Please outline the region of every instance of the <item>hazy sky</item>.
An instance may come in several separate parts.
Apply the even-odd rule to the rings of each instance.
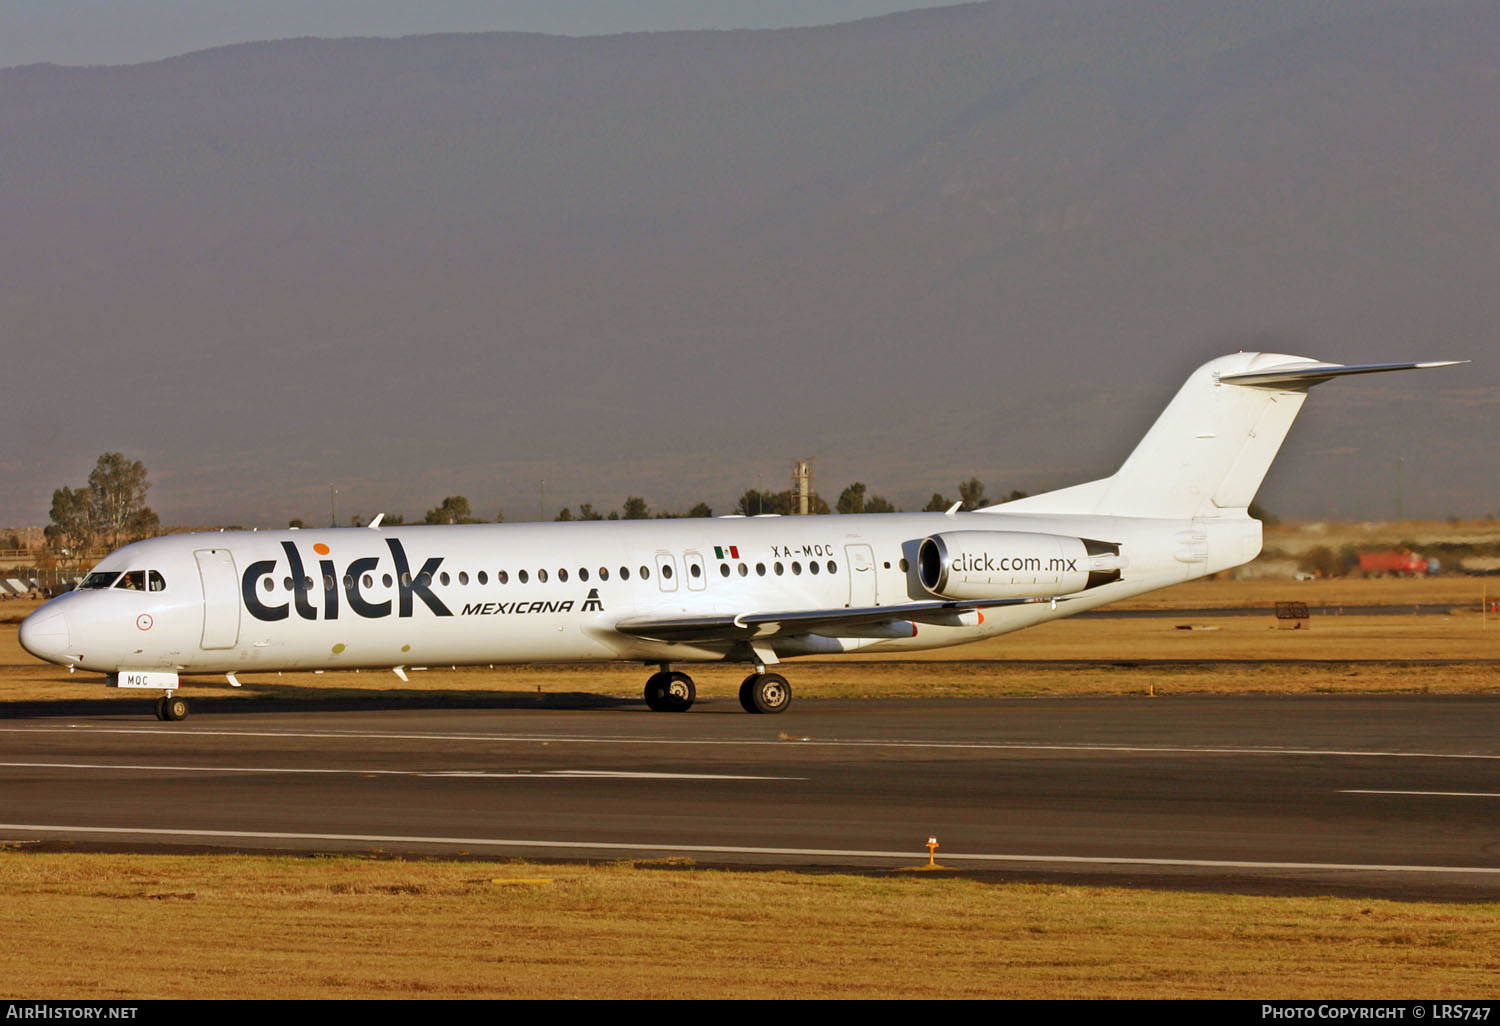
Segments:
[[[298,37],[396,36],[449,32],[518,31],[568,35],[592,35],[677,29],[769,28],[827,24],[904,10],[947,5],[951,0],[723,0],[435,0],[419,4],[401,0],[13,0],[0,0],[0,67],[45,62],[72,65],[139,63],[226,44]]]
[[[1293,518],[1470,515],[1495,511],[1500,470],[1490,438],[1500,400],[1496,209],[1500,4],[1478,0],[1002,0],[808,29],[917,6],[915,0],[758,4],[673,0],[472,3],[0,0],[0,64],[0,82],[0,366],[13,386],[0,402],[0,528],[43,523],[54,488],[82,485],[100,452],[118,449],[151,469],[151,504],[169,525],[318,523],[337,484],[341,516],[421,513],[458,493],[481,515],[524,519],[587,502],[606,510],[637,494],[657,509],[727,511],[746,487],[786,489],[793,457],[811,457],[825,497],[856,480],[908,510],[976,474],[995,496],[1056,488],[1112,473],[1191,367],[1228,351],[1253,348],[1353,363],[1472,357],[1466,368],[1331,384],[1317,391],[1266,482],[1263,504]],[[780,25],[789,30],[616,35],[626,30]],[[172,54],[275,38],[172,61]]]

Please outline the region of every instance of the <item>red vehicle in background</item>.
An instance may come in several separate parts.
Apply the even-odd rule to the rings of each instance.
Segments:
[[[1428,560],[1416,553],[1403,549],[1360,553],[1358,567],[1362,575],[1367,577],[1388,575],[1401,576],[1426,576],[1434,571]]]

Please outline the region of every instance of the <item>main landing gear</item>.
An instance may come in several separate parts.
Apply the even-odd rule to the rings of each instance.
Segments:
[[[783,712],[791,702],[791,687],[787,680],[779,674],[758,671],[747,677],[739,688],[739,702],[746,712],[758,714],[771,714]],[[684,712],[692,706],[696,697],[696,689],[691,676],[679,671],[670,671],[664,667],[649,678],[645,685],[644,696],[649,709],[659,712]]]
[[[760,714],[773,714],[782,712],[789,706],[791,699],[791,690],[788,680],[776,673],[756,672],[747,677],[742,683],[739,692],[739,702],[746,712]]]
[[[649,678],[645,686],[644,693],[645,701],[650,709],[657,712],[683,712],[691,707],[696,697],[696,690],[692,677],[679,671],[669,671],[664,669]]]
[[[169,694],[157,700],[155,707],[156,719],[164,721],[181,721],[187,719],[189,707],[185,699],[174,695]]]

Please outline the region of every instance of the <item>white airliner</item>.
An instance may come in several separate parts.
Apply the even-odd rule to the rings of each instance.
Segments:
[[[41,660],[106,674],[113,686],[163,690],[157,717],[180,721],[188,706],[175,692],[182,674],[237,674],[276,671],[390,668],[433,665],[630,660],[660,667],[645,683],[645,702],[656,711],[685,711],[695,702],[694,682],[671,664],[726,662],[753,666],[739,693],[747,712],[778,713],[789,707],[788,680],[766,668],[792,656],[937,648],[991,637],[1244,564],[1261,550],[1261,526],[1246,510],[1312,385],[1343,375],[1444,366],[1463,361],[1342,366],[1287,355],[1240,353],[1215,359],[1194,372],[1117,472],[1107,478],[970,512],[904,514],[400,527],[252,532],[175,535],[130,544],[104,558],[75,590],[47,602],[21,624],[20,643]]]

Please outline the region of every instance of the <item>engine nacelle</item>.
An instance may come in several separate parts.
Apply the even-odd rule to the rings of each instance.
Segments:
[[[1123,561],[1118,544],[1074,537],[1028,532],[983,531],[956,531],[932,535],[922,541],[918,551],[918,576],[923,587],[936,596],[953,599],[1049,597],[1074,593],[1120,580]]]

